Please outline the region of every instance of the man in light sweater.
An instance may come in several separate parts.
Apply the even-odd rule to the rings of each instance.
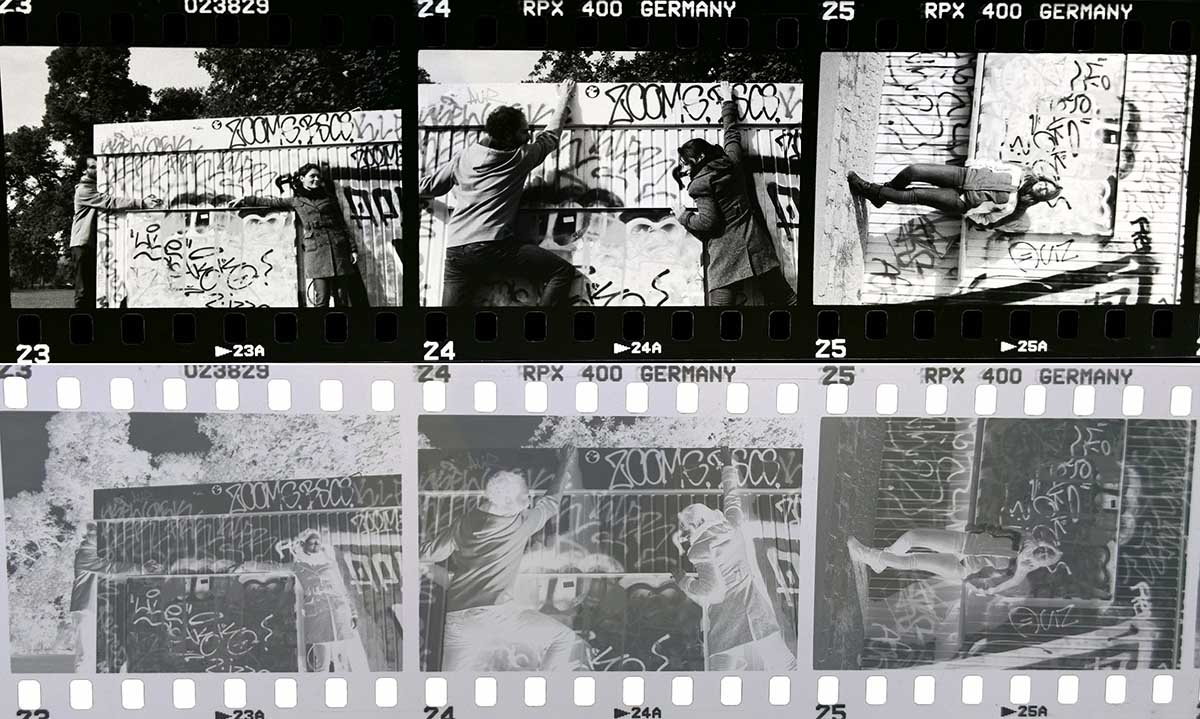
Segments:
[[[145,199],[126,199],[99,192],[97,188],[97,157],[90,156],[85,159],[86,166],[83,174],[75,189],[73,205],[73,218],[70,240],[70,249],[74,266],[74,304],[77,309],[96,309],[96,265],[98,212],[128,209],[158,208],[162,206],[162,200],[152,196]]]
[[[464,513],[419,549],[422,562],[448,562],[452,575],[446,596],[446,614],[441,671],[486,671],[519,668],[534,671],[570,671],[588,668],[587,647],[571,628],[536,610],[521,605],[514,596],[525,551],[531,539],[558,516],[562,495],[572,478],[581,475],[575,448],[563,449],[554,485],[531,506],[526,478],[512,471],[498,471],[488,478],[482,504]]]
[[[424,198],[442,196],[457,186],[457,203],[448,223],[442,305],[447,306],[468,305],[479,283],[490,273],[497,271],[525,278],[542,285],[539,305],[546,307],[562,306],[568,301],[575,270],[571,264],[553,252],[523,241],[516,235],[515,224],[525,179],[557,149],[575,87],[573,80],[561,84],[558,105],[546,128],[530,141],[529,123],[521,109],[505,106],[494,109],[487,118],[484,133],[479,140],[420,181],[418,194]]]

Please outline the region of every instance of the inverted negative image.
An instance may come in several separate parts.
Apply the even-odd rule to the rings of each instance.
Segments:
[[[446,416],[421,418],[422,446],[419,457],[419,530],[421,546],[421,670],[453,672],[690,671],[786,671],[796,668],[797,602],[802,585],[799,553],[802,452],[797,429],[774,421],[677,420],[673,418],[610,419]]]
[[[0,415],[8,568],[8,599],[11,670],[16,673],[372,672],[400,670],[402,657],[400,477],[384,471],[399,466],[395,421],[347,416],[30,413]]]
[[[823,53],[821,71],[814,252],[814,301],[819,304],[881,304],[943,299],[987,303],[1120,304],[1180,303],[1188,155],[1196,68],[1194,56],[1114,54],[894,53]]]
[[[817,544],[814,627],[814,666],[818,669],[898,669],[927,666],[973,669],[1173,669],[1180,668],[1187,523],[1196,429],[1191,421],[1080,419],[830,418],[822,421]]]
[[[5,140],[10,278],[15,307],[113,308],[366,306],[401,304],[400,78],[395,53],[368,50],[190,49],[81,47],[21,48],[0,50]]]
[[[421,231],[421,304],[428,306],[615,306],[794,305],[801,226],[798,209],[802,92],[798,57],[766,53],[636,52],[579,54],[563,52],[425,51],[418,58],[431,83],[419,86]]]

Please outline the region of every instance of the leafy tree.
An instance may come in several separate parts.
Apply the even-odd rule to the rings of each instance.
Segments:
[[[258,114],[287,114],[359,109],[393,109],[401,107],[403,102],[402,79],[407,73],[403,54],[380,50],[279,49],[263,48],[213,48],[197,53],[198,64],[213,77],[206,94],[206,114],[210,116],[234,116]]]
[[[158,121],[192,119],[204,116],[205,102],[205,91],[200,88],[164,88],[154,92],[154,104],[149,113],[148,120]]]
[[[649,51],[637,52],[629,57],[619,57],[613,52],[584,53],[546,50],[539,59],[529,77],[530,82],[559,82],[570,78],[580,82],[714,82],[725,80],[736,82],[802,82],[802,61],[796,53],[766,53],[742,51],[693,50],[687,51],[657,52]]]
[[[598,418],[577,417],[548,417],[538,426],[529,442],[530,447],[560,447],[569,445],[611,448],[623,447],[634,448],[660,447],[665,448],[696,447],[766,448],[804,447],[804,431],[798,423],[774,418],[732,418],[709,416],[680,419],[665,417],[641,417],[630,421],[614,418]]]
[[[92,491],[97,488],[370,474],[397,474],[401,469],[400,425],[396,417],[337,415],[202,415],[197,418],[197,430],[213,443],[205,453],[166,453],[155,456],[130,444],[128,414],[61,413],[48,420],[49,449],[42,491],[21,493],[5,501],[10,622],[13,654],[74,650],[68,610],[73,576],[73,560],[84,520],[93,516]]]
[[[427,71],[418,65],[417,70],[417,83],[424,83],[426,84],[431,83],[431,79]]]
[[[61,160],[54,152],[46,129],[24,126],[5,135],[5,158],[10,256],[9,260],[10,282],[13,288],[39,287],[56,280],[65,250],[66,231],[70,226],[71,192],[70,183]]]
[[[139,121],[147,118],[152,106],[151,92],[147,87],[129,79],[129,49],[113,47],[60,47],[51,52],[47,59],[49,86],[43,123],[50,137],[64,144],[66,156],[81,170],[85,156],[92,152],[93,128],[96,124]]]

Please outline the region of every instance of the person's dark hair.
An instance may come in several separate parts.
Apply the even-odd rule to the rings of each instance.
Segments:
[[[276,179],[277,186],[282,190],[282,184],[290,184],[294,193],[298,195],[307,196],[311,195],[316,196],[322,195],[330,191],[329,184],[326,180],[321,166],[316,163],[309,162],[301,166],[296,172],[289,176],[282,176]],[[310,170],[316,170],[321,177],[322,181],[322,186],[315,191],[310,193],[302,184],[301,180]]]
[[[679,147],[678,155],[696,168],[702,167],[714,159],[723,156],[724,152],[721,148],[702,139],[696,138],[689,140]]]
[[[518,108],[510,106],[501,106],[492,111],[488,116],[485,122],[485,129],[488,135],[497,140],[507,143],[515,143],[517,133],[525,119],[524,113]]]
[[[1039,173],[1031,172],[1026,175],[1018,190],[1018,205],[1022,207],[1028,207],[1041,202],[1047,202],[1059,196],[1062,191],[1062,187],[1055,179]],[[1034,185],[1043,181],[1051,185],[1051,190],[1047,193],[1036,194],[1032,191]]]

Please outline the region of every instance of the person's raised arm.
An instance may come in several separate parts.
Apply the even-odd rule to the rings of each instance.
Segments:
[[[730,448],[723,446],[720,450],[720,458],[722,463],[720,487],[722,491],[722,505],[723,513],[727,521],[735,527],[740,525],[745,516],[745,511],[737,467],[734,464]]]
[[[294,199],[283,197],[270,197],[254,196],[247,196],[231,201],[228,206],[231,208],[237,208],[256,207],[278,209],[290,209],[294,207]]]
[[[723,99],[721,112],[723,135],[723,147],[727,155],[736,163],[741,163],[745,153],[742,141],[741,131],[738,125],[738,108],[731,83],[725,81],[720,84]]]
[[[572,79],[559,84],[558,90],[559,96],[555,111],[548,122],[546,129],[538,133],[531,144],[521,149],[524,153],[521,164],[524,170],[529,171],[541,164],[552,153],[557,150],[563,128],[570,118],[569,106],[574,96],[576,84]]]
[[[568,445],[560,450],[558,467],[552,484],[547,493],[538,499],[527,515],[525,527],[530,534],[538,531],[558,515],[563,494],[576,482],[580,474],[578,451],[574,446]]]

